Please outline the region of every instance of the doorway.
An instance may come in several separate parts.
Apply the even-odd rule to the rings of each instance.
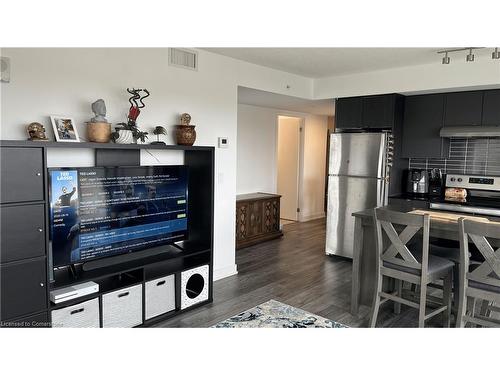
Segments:
[[[280,219],[287,221],[299,221],[300,206],[299,201],[300,185],[301,137],[301,130],[303,126],[304,119],[299,117],[282,116],[278,116],[277,147],[277,192],[281,195],[280,212]]]

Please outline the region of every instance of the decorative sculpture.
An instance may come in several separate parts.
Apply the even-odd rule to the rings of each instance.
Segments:
[[[156,126],[153,131],[153,134],[156,135],[157,138],[158,139],[150,144],[157,144],[165,145],[165,142],[159,140],[159,136],[162,135],[167,135],[167,131],[164,127],[160,126]]]
[[[48,141],[48,139],[46,136],[45,131],[46,131],[43,125],[37,122],[32,122],[34,123],[30,123],[27,127],[27,131],[29,136],[29,140],[32,141]]]
[[[176,126],[177,131],[176,132],[176,136],[178,146],[179,145],[192,146],[196,140],[196,136],[195,125],[190,125],[191,117],[188,113],[183,113],[180,117],[180,123],[182,124]]]
[[[145,107],[143,100],[151,95],[147,89],[137,89],[133,88],[131,89],[127,88],[127,92],[132,95],[129,99],[130,106],[127,123],[118,123],[114,133],[111,136],[114,142],[119,143],[132,143],[133,141],[137,142],[138,138],[141,142],[145,142],[148,133],[140,131],[137,126],[136,121],[140,113],[140,109]],[[131,138],[129,134],[133,135],[131,140]],[[145,95],[141,94],[142,91]]]
[[[99,99],[93,103],[92,102],[91,108],[95,115],[87,124],[87,137],[90,142],[107,143],[111,140],[111,125],[105,117],[106,113],[106,107],[105,103],[103,99]]]

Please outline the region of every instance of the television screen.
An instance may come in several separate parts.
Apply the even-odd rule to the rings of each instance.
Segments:
[[[100,258],[132,252],[183,240],[187,238],[187,207],[188,195],[187,186],[188,172],[186,166],[156,166],[152,167],[101,167],[49,169],[49,176],[51,248],[54,267],[84,262]]]

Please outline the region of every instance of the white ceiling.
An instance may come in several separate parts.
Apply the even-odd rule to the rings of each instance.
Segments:
[[[307,77],[318,78],[399,67],[432,63],[441,64],[441,55],[435,53],[442,48],[433,48],[205,48],[209,51],[241,60],[260,65]],[[465,60],[466,51],[450,54],[450,58]],[[490,49],[482,49],[474,52],[479,55],[491,53]]]
[[[238,103],[278,109],[320,115],[325,115],[334,116],[334,99],[314,100],[310,100],[284,95],[243,87],[238,87]]]

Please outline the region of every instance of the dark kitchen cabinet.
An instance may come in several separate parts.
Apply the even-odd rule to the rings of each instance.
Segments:
[[[483,106],[482,121],[482,125],[500,125],[500,90],[487,90],[489,91],[484,91]]]
[[[362,121],[363,127],[382,129],[382,128],[391,129],[394,123],[395,109],[395,95],[379,95],[375,96],[363,97]]]
[[[27,261],[17,262],[1,266],[1,319],[2,321],[43,311],[47,309],[46,272],[46,268],[45,257],[38,259],[32,259]]]
[[[483,91],[471,91],[467,92],[462,92],[450,93],[445,95],[445,105],[444,126],[458,126],[477,125],[481,125],[482,120],[483,102]]]
[[[336,100],[336,123],[335,125],[336,129],[343,129],[358,128],[362,127],[362,121],[363,99],[362,97],[351,97],[347,98],[340,98]]]
[[[444,101],[444,94],[433,94],[429,95],[407,96],[405,102],[402,139],[402,152],[401,156],[404,158],[440,158],[444,156],[448,141],[440,137],[439,133],[443,123]]]

